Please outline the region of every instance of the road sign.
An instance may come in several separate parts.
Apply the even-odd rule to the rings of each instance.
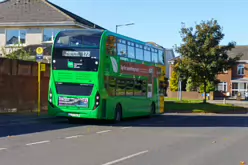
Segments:
[[[43,53],[43,48],[42,47],[38,47],[36,50],[36,52],[37,54],[42,55]]]
[[[38,47],[36,50],[37,55],[36,56],[36,60],[38,63],[38,117],[40,114],[40,105],[41,107],[40,102],[40,85],[41,79],[40,81],[41,77],[40,72],[43,71],[45,71],[45,67],[47,66],[44,67],[45,64],[41,64],[41,62],[43,59],[43,52],[44,52],[42,47]]]
[[[37,54],[36,56],[36,60],[37,62],[41,62],[43,59],[43,55]]]
[[[44,72],[46,71],[46,64],[41,64],[41,70],[39,71]]]
[[[43,59],[43,52],[44,52],[42,47],[38,47],[36,50],[37,55],[36,56],[36,60],[37,62],[41,62]]]

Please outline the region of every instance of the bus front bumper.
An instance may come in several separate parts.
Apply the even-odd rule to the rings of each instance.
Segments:
[[[98,115],[98,108],[94,110],[73,110],[60,108],[56,107],[52,107],[51,105],[48,105],[48,111],[49,115],[59,117],[67,117],[82,118],[95,119],[99,118]]]

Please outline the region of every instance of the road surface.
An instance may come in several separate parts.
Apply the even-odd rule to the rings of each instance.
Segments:
[[[113,124],[90,122],[75,124],[71,124],[63,119],[56,119],[43,120],[30,123],[26,122],[14,123],[7,125],[0,125],[0,164],[7,165],[86,165],[172,165],[233,165],[240,164],[240,161],[248,161],[248,115],[208,115],[204,116],[198,115],[179,115],[167,114],[150,118],[145,118],[126,121],[120,124]]]

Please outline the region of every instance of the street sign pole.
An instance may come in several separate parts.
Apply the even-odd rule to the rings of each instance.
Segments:
[[[37,104],[38,111],[37,109],[38,116],[40,116],[41,106],[41,105],[40,90],[41,92],[40,88],[41,80],[41,62],[43,58],[43,49],[42,47],[38,47],[36,50],[37,55],[36,56],[36,60],[38,64],[38,90],[37,94],[38,92],[38,98],[37,103],[38,105]]]
[[[37,100],[38,106],[38,116],[40,116],[40,80],[41,82],[40,78],[41,80],[40,76],[41,78],[40,73],[40,63],[42,62],[38,62],[38,102]]]

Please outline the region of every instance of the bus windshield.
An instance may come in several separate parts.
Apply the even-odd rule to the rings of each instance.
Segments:
[[[93,30],[89,29],[91,30],[75,30],[61,31],[57,36],[55,40],[54,45],[52,56],[53,62],[53,69],[58,70],[69,70],[90,71],[97,71],[98,69],[99,60],[100,54],[100,43],[102,32],[102,31],[97,30]]]
[[[66,47],[83,48],[95,48],[99,49],[100,41],[102,33],[102,31],[96,30],[67,30],[69,31],[64,31],[60,32],[56,38],[55,43],[55,47]]]

